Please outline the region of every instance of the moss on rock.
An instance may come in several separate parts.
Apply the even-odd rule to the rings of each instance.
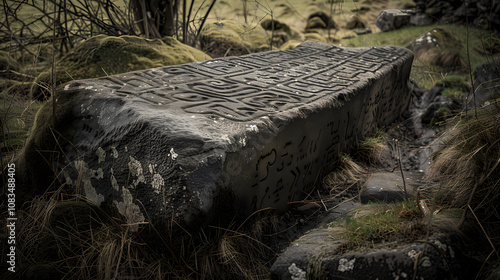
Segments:
[[[33,195],[41,194],[45,192],[52,186],[57,187],[54,183],[57,171],[57,166],[53,166],[48,163],[63,154],[61,150],[64,145],[72,141],[74,130],[71,125],[73,102],[70,97],[63,98],[58,96],[58,100],[55,104],[56,114],[54,114],[53,106],[53,102],[46,102],[38,111],[35,116],[33,125],[23,148],[14,161],[16,165],[16,171],[18,187],[16,190],[18,191],[17,196],[21,202],[31,199]],[[65,94],[71,95],[70,91]]]
[[[200,46],[202,50],[214,57],[239,55],[252,53],[269,49],[269,37],[264,29],[260,25],[254,26],[249,26],[233,21],[221,21],[205,25],[200,34]]]
[[[438,82],[437,81],[436,86],[442,87],[444,88],[441,94],[449,97],[453,100],[459,102],[463,101],[463,98],[469,93],[470,87],[461,76],[455,75],[451,75]]]
[[[316,12],[311,14],[308,18],[306,26],[306,32],[307,30],[316,29],[336,29],[337,25],[332,18],[323,12],[319,11],[321,12]]]
[[[199,50],[187,45],[181,43],[175,39],[168,37],[161,39],[149,39],[133,36],[122,36],[118,37],[103,35],[97,35],[81,43],[59,60],[56,64],[56,81],[57,85],[67,82],[71,80],[93,78],[139,70],[211,59],[211,57]],[[36,85],[32,89],[32,96],[37,99],[49,96],[48,90],[51,79],[51,68],[40,74],[36,80]]]
[[[290,40],[305,41],[305,35],[297,29],[277,20],[273,19],[267,19],[261,22],[261,26],[267,31],[269,37],[273,36],[273,46],[281,47],[281,46]]]

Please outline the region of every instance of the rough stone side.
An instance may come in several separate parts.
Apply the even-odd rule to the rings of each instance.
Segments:
[[[469,279],[474,278],[476,272],[471,264],[471,260],[465,257],[454,245],[450,236],[442,234],[432,237],[425,241],[402,245],[396,249],[373,249],[369,251],[355,252],[341,254],[339,248],[343,240],[334,240],[335,233],[330,233],[330,239],[318,240],[314,236],[321,234],[326,235],[331,228],[313,231],[302,237],[281,254],[271,268],[272,279],[294,279],[296,272],[300,270],[302,279],[393,279]]]
[[[245,214],[268,206],[284,211],[290,201],[299,200],[315,186],[341,151],[345,151],[377,127],[389,125],[405,110],[411,95],[407,85],[413,54],[404,48],[388,47],[352,49],[313,42],[307,42],[293,50],[268,52],[145,70],[96,79],[76,81],[63,85],[57,93],[55,126],[50,125],[51,105],[47,104],[40,112],[38,124],[18,162],[22,163],[27,186],[45,190],[54,176],[59,182],[72,187],[97,205],[108,205],[127,218],[130,225],[149,220],[167,220],[181,218],[188,223],[195,224],[208,215],[218,216],[222,213],[231,216],[237,212]],[[57,144],[50,140],[50,135],[60,135]],[[37,170],[37,177],[29,170]]]

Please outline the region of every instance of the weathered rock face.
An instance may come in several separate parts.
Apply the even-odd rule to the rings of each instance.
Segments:
[[[265,30],[259,25],[250,27],[234,21],[224,20],[226,21],[215,22],[205,25],[201,31],[200,36],[200,48],[205,52],[209,54],[213,57],[220,57],[238,55],[248,54],[253,52],[257,52],[265,50],[269,50],[269,45],[268,36]]]
[[[377,127],[389,125],[406,109],[411,94],[407,86],[413,54],[404,48],[388,47],[351,49],[314,42],[307,42],[293,50],[269,52],[146,70],[95,79],[70,82],[60,88],[57,94],[55,121],[51,119],[52,105],[48,104],[40,110],[32,133],[22,156],[18,159],[19,175],[26,180],[24,184],[42,191],[50,184],[54,174],[60,182],[72,186],[95,204],[112,206],[132,224],[148,220],[182,219],[191,225],[208,216],[243,214],[268,207],[284,210],[290,201],[298,200],[308,193],[329,169],[329,164],[337,158],[338,153],[354,146],[356,142]],[[59,158],[49,151],[59,150]]]
[[[420,24],[418,24],[418,19],[414,19],[415,25],[431,25],[434,21],[439,24],[462,23],[471,23],[479,27],[489,28],[498,31],[500,28],[500,2],[495,0],[467,0],[463,1],[459,0],[448,0],[444,1],[434,0],[429,1],[421,0],[417,0],[415,1],[417,7],[416,11],[422,21]]]
[[[377,18],[376,22],[376,26],[384,32],[389,31],[396,30],[401,28],[409,24],[410,20],[411,13],[409,11],[394,9],[388,9],[390,10],[385,10],[381,12]]]

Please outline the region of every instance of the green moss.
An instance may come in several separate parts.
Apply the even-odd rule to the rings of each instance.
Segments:
[[[430,122],[431,126],[440,125],[445,119],[450,117],[452,114],[450,109],[446,107],[442,107],[440,108],[434,112],[434,115]],[[443,95],[446,95],[444,91],[443,90]],[[446,89],[445,91],[448,90],[450,89]]]
[[[255,26],[242,24],[237,22],[226,20],[228,21],[215,22],[205,25],[200,34],[200,48],[204,51],[215,57],[246,54],[269,49],[269,44],[268,40],[270,37],[262,27],[260,24]]]
[[[451,75],[439,81],[434,85],[438,86],[443,87],[442,95],[448,96],[454,100],[461,102],[466,95],[467,95],[469,91],[469,87],[465,81],[463,77],[456,75]]]
[[[9,151],[21,148],[24,144],[28,135],[28,132],[33,123],[33,118],[38,109],[42,106],[42,102],[28,102],[16,101],[12,99],[12,96],[2,93],[0,100],[0,125],[3,133],[0,133],[0,149],[3,151]]]
[[[211,57],[192,47],[183,44],[172,38],[156,39],[149,39],[133,36],[123,36],[117,37],[102,35],[98,35],[87,40],[77,46],[56,63],[56,76],[57,84],[61,84],[71,80],[92,78],[157,67],[180,64],[197,61],[211,59]],[[46,70],[37,77],[36,81],[46,85],[50,84],[51,76],[51,69]],[[40,87],[35,87],[32,94],[36,97],[42,94],[50,95],[50,93],[42,91]]]
[[[436,83],[436,86],[439,86],[447,88],[454,88],[458,90],[466,91],[468,90],[468,86],[463,77],[456,75],[451,75],[446,77],[442,80]]]

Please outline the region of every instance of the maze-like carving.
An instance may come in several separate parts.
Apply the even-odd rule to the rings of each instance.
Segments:
[[[155,105],[180,108],[191,114],[202,114],[220,117],[235,121],[245,122],[275,112],[280,112],[312,102],[326,95],[344,90],[369,77],[373,77],[380,68],[398,59],[404,52],[398,48],[387,48],[349,49],[323,45],[320,47],[300,46],[295,49],[282,52],[268,52],[257,55],[227,58],[186,65],[152,69],[104,78],[103,86],[110,89],[114,93],[123,96],[129,95]]]
[[[391,124],[405,109],[410,96],[407,86],[412,57],[408,50],[396,47],[352,49],[310,42],[291,50],[279,52],[275,51],[145,70],[97,79],[75,81],[66,85],[60,101],[70,100],[74,104],[72,125],[76,132],[69,150],[79,149],[75,156],[77,163],[83,157],[89,169],[98,173],[87,181],[95,185],[95,191],[89,191],[89,195],[100,201],[115,201],[123,213],[135,213],[144,206],[147,216],[160,218],[183,217],[191,223],[197,212],[209,213],[213,204],[226,202],[215,201],[221,190],[231,190],[235,193],[237,211],[248,214],[259,209],[269,207],[285,210],[289,202],[302,199],[314,190],[340,153],[346,152],[375,128]],[[67,173],[77,183],[79,174],[78,170]],[[140,222],[138,213],[131,218],[131,222]],[[108,155],[105,159],[97,155]]]

